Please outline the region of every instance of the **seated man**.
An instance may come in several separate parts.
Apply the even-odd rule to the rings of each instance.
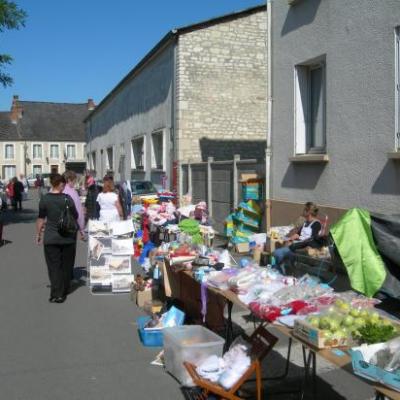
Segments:
[[[322,228],[321,224],[317,217],[318,215],[318,209],[317,205],[311,202],[307,202],[304,207],[303,214],[304,220],[305,220],[302,226],[296,230],[291,232],[288,240],[283,247],[276,249],[273,254],[274,255],[276,264],[281,268],[282,272],[285,272],[284,267],[284,262],[289,260],[290,264],[294,260],[295,250],[303,248],[315,244],[315,239],[317,239]]]

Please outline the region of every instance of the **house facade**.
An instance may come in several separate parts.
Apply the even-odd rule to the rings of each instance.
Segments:
[[[353,0],[349,2],[341,0],[275,0],[270,2],[271,22],[271,110],[272,116],[269,127],[271,134],[271,179],[272,225],[279,225],[291,222],[301,212],[302,204],[308,201],[316,201],[334,222],[347,208],[363,207],[373,211],[385,213],[398,213],[400,201],[399,103],[400,77],[399,39],[400,31],[400,9],[398,0],[387,0],[380,2],[365,0]]]
[[[221,160],[232,159],[234,154],[249,146],[240,146],[241,141],[256,143],[251,154],[243,150],[241,157],[264,157],[266,121],[266,6],[263,5],[170,31],[102,101],[86,120],[86,132],[88,140],[87,153],[91,169],[96,171],[98,177],[112,171],[117,179],[146,179],[160,185],[164,181],[167,187],[178,191],[179,164],[189,161],[203,161],[210,157]]]
[[[0,173],[1,179],[7,181],[13,177],[23,174],[27,176],[35,176],[39,174],[57,172],[62,173],[67,169],[71,169],[81,173],[86,167],[85,133],[83,120],[94,107],[93,101],[89,99],[88,103],[79,104],[20,101],[18,96],[14,96],[10,112],[0,112]]]

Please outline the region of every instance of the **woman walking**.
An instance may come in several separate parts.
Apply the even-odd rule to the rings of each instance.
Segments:
[[[61,235],[59,232],[59,222],[66,208],[69,207],[70,212],[75,220],[79,217],[73,201],[70,196],[63,194],[65,182],[64,178],[59,174],[53,174],[50,178],[51,190],[40,199],[39,208],[39,215],[36,226],[37,232],[36,240],[38,244],[44,243],[44,251],[51,287],[50,296],[49,301],[53,303],[64,303],[70,286],[71,276],[71,272],[74,264],[76,251],[76,232]]]
[[[80,198],[77,191],[75,187],[77,179],[75,172],[71,171],[66,171],[63,175],[65,182],[65,186],[63,192],[64,194],[69,195],[72,199],[74,203],[76,209],[78,213],[78,220],[77,220],[79,227],[80,234],[82,240],[84,237],[84,230],[85,226],[84,219],[84,214],[83,209]]]
[[[119,221],[123,216],[123,212],[119,197],[115,190],[113,178],[109,176],[105,176],[103,179],[103,191],[97,195],[97,202],[100,207],[100,221],[108,222]]]

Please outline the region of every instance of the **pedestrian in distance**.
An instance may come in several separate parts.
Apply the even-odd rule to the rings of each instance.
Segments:
[[[65,182],[64,178],[59,174],[54,174],[50,176],[51,190],[40,199],[39,208],[39,213],[36,225],[36,243],[44,245],[44,253],[51,285],[49,302],[54,303],[63,303],[69,292],[71,280],[71,274],[75,259],[76,251],[77,231],[66,234],[60,234],[60,220],[67,208],[76,221],[78,218],[78,213],[75,207],[74,202],[70,196],[63,193]]]
[[[6,192],[8,200],[8,202],[13,208],[14,206],[14,200],[15,202],[14,195],[14,184],[13,179],[10,179],[6,187]]]
[[[97,220],[99,217],[99,213],[100,207],[97,201],[97,195],[103,190],[96,183],[94,177],[88,174],[86,182],[86,188],[85,211],[85,220],[86,224],[88,220],[93,219]]]
[[[19,178],[15,177],[13,179],[14,199],[13,206],[15,211],[19,210],[20,212],[22,209],[22,203],[24,191],[24,187],[22,182],[17,179]]]
[[[67,170],[63,175],[65,182],[65,186],[63,192],[71,197],[74,202],[75,207],[78,213],[78,217],[77,221],[79,226],[79,232],[82,240],[84,237],[84,230],[85,226],[84,221],[84,213],[81,201],[78,193],[75,188],[77,180],[76,172]]]
[[[97,195],[97,202],[100,207],[100,221],[109,222],[120,221],[123,216],[123,212],[121,203],[118,195],[115,191],[114,181],[111,176],[105,176],[103,179],[103,191]]]
[[[29,188],[28,181],[24,174],[21,173],[19,176],[19,180],[22,184],[24,188],[23,197],[23,201],[28,199],[28,190]]]
[[[36,176],[35,187],[36,187],[38,191],[38,196],[40,200],[43,195],[44,195],[44,180],[39,174],[37,175]]]

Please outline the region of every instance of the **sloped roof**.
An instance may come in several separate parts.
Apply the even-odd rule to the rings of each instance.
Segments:
[[[18,137],[16,125],[11,122],[11,113],[9,112],[0,112],[0,140],[4,141],[8,140],[10,141],[14,141],[18,140]]]
[[[18,133],[23,140],[52,141],[85,141],[85,131],[83,121],[89,113],[87,103],[77,104],[25,101],[18,101],[19,106],[22,108],[22,117],[18,121]]]
[[[172,40],[174,40],[180,35],[197,30],[209,27],[216,24],[225,22],[256,13],[267,9],[267,5],[264,3],[239,11],[234,12],[192,24],[172,29],[158,42],[126,76],[105,96],[94,110],[85,118],[85,122],[91,118],[96,113],[106,104],[108,100],[112,98],[137,72],[161,49]]]

